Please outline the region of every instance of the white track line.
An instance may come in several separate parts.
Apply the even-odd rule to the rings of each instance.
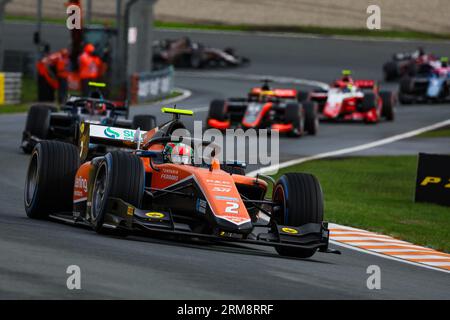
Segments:
[[[356,146],[318,154],[306,157],[288,161],[278,164],[267,167],[261,168],[257,170],[251,172],[247,175],[254,176],[259,173],[262,174],[270,172],[275,172],[280,169],[299,164],[309,161],[321,159],[353,153],[377,147],[395,142],[401,140],[407,139],[426,132],[450,125],[450,119],[449,119],[424,127],[404,133],[395,135],[387,138],[363,144]]]
[[[182,94],[179,96],[162,100],[157,102],[151,103],[152,105],[155,104],[167,104],[165,105],[173,104],[180,101],[187,99],[192,95],[192,92],[190,90],[179,88],[175,88],[172,90],[176,91],[180,91]]]
[[[433,267],[433,266],[423,264],[410,261],[398,258],[394,256],[385,255],[385,254],[367,250],[349,245],[339,242],[330,239],[330,243],[334,244],[334,245],[343,247],[352,250],[368,254],[387,259],[420,267],[437,271],[440,271],[446,273],[450,273],[450,271],[448,270]],[[437,263],[431,263],[434,265],[438,266],[440,266],[435,264]]]
[[[325,89],[329,88],[328,84],[323,82],[312,80],[297,78],[280,76],[268,75],[249,74],[228,72],[210,72],[180,71],[176,71],[176,75],[191,77],[213,79],[245,80],[246,81],[259,81],[265,79],[271,80],[271,81],[284,84],[293,84],[309,86],[318,87]]]

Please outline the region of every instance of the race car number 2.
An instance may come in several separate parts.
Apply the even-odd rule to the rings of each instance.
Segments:
[[[226,202],[227,207],[225,208],[225,212],[228,213],[234,214],[238,214],[239,204],[235,202]]]

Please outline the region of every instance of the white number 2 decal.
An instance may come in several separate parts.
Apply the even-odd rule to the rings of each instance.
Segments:
[[[238,214],[238,212],[239,204],[235,202],[226,202],[227,206],[225,210],[226,213],[237,214]]]

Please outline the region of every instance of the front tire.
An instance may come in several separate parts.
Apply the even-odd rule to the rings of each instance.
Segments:
[[[137,156],[130,153],[118,151],[114,151],[107,154],[101,162],[97,170],[94,181],[93,189],[91,197],[91,222],[95,231],[99,233],[105,233],[104,223],[106,218],[107,202],[108,198],[113,197],[120,199],[140,209],[144,193],[144,168],[141,159]],[[121,229],[115,229],[119,234]]]
[[[281,209],[274,216],[275,221],[279,224],[293,227],[300,226],[310,223],[323,223],[323,199],[322,190],[319,182],[315,176],[303,173],[289,173],[280,177],[273,191],[273,201],[279,205]],[[317,249],[309,249],[285,247],[277,247],[276,250],[281,255],[302,258],[308,258],[315,254]]]
[[[384,91],[385,92],[380,92],[380,96],[382,99],[383,106],[382,107],[382,116],[387,119],[385,120],[392,121],[396,118],[395,117],[394,107],[396,103],[396,99],[394,94],[392,92]]]
[[[46,218],[50,212],[72,212],[73,202],[73,190],[76,173],[80,164],[79,152],[77,147],[71,144],[55,141],[41,141],[35,148],[31,156],[30,162],[27,173],[24,192],[24,203],[27,216],[34,219],[42,219]]]

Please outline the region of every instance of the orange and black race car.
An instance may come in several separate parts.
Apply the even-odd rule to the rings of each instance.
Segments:
[[[266,79],[261,87],[252,88],[246,98],[231,98],[227,100],[213,100],[210,105],[207,121],[208,127],[224,130],[229,128],[256,129],[271,129],[290,136],[298,137],[307,133],[313,135],[317,133],[319,124],[318,111],[318,107],[317,103],[310,101],[298,102],[298,91],[294,89],[271,89],[267,80]]]
[[[214,155],[218,146],[206,141],[180,137],[179,130],[185,130],[179,114],[192,115],[192,111],[164,108],[163,111],[175,114],[172,120],[147,132],[116,128],[86,123],[80,126],[80,147],[57,141],[44,141],[38,144],[32,154],[27,174],[24,197],[26,213],[31,218],[41,219],[50,217],[75,224],[87,225],[100,233],[126,235],[132,232],[159,233],[200,238],[212,241],[230,241],[273,246],[282,255],[300,257],[310,257],[318,250],[324,252],[336,252],[328,248],[329,234],[327,223],[323,222],[323,200],[320,184],[314,176],[301,173],[291,173],[281,176],[277,182],[266,176],[247,177],[240,163],[220,164]],[[92,142],[118,146],[123,151],[116,151],[85,161],[87,145]],[[201,146],[213,149],[210,158],[195,162],[193,149]],[[266,199],[268,184],[273,184],[271,197]]]

